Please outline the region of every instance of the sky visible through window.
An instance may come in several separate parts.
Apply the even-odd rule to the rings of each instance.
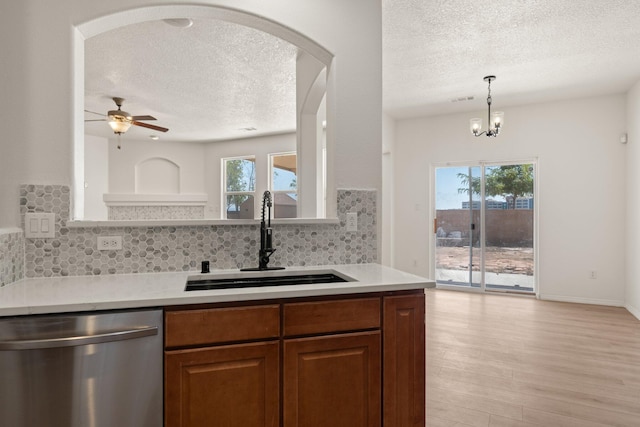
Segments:
[[[284,169],[276,168],[274,169],[273,186],[274,186],[273,190],[278,191],[295,190],[296,186],[296,174],[290,171]]]
[[[462,167],[448,167],[436,168],[436,210],[458,209],[462,209],[462,202],[469,202],[469,195],[465,192],[459,192],[459,188],[464,188],[465,186],[458,174],[469,175],[469,167],[464,166]],[[476,166],[471,168],[472,177],[476,177],[480,176],[480,167]],[[505,198],[501,196],[495,196],[490,199],[498,201],[505,201]],[[473,200],[481,200],[478,194],[473,194]],[[492,168],[488,167],[486,172],[488,173]]]

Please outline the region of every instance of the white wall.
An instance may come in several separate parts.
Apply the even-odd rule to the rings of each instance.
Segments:
[[[87,135],[85,138],[85,149],[84,153],[85,165],[85,214],[86,218],[96,220],[104,220],[108,219],[108,211],[103,199],[103,194],[107,192],[109,186],[108,181],[109,173],[108,169],[109,161],[109,139]]]
[[[4,100],[12,100],[0,104],[0,193],[0,227],[20,226],[18,198],[20,184],[26,183],[41,184],[60,184],[69,182],[70,137],[69,90],[70,69],[66,60],[56,56],[57,51],[42,45],[34,39],[45,39],[48,35],[38,29],[38,23],[47,18],[33,8],[34,1],[2,2],[0,6],[0,39],[4,41],[0,52],[0,92]],[[56,101],[55,97],[46,95],[48,86],[55,86],[58,93],[62,85],[66,87],[67,93],[62,93],[62,98]],[[69,36],[68,32],[54,29],[49,35],[55,38]],[[50,61],[58,65],[50,68]]]
[[[131,194],[136,193],[135,184],[136,180],[135,175],[136,165],[150,158],[160,158],[167,159],[176,164],[180,170],[180,180],[179,184],[181,194],[201,194],[205,192],[204,176],[205,164],[205,145],[197,143],[183,143],[179,144],[168,142],[147,140],[143,141],[122,139],[121,144],[121,149],[117,149],[117,140],[109,140],[109,193],[122,194]]]
[[[383,113],[382,172],[382,179],[383,177],[381,202],[382,210],[382,217],[380,247],[380,262],[384,265],[393,267],[394,241],[393,237],[394,233],[394,177],[395,173],[394,168],[394,157],[395,121],[389,116]]]
[[[640,166],[640,110],[640,81],[629,92],[627,96],[627,121],[628,141],[626,149],[626,226],[626,235],[627,239],[626,252],[626,308],[640,319],[640,265],[638,261],[640,257]]]
[[[619,143],[619,135],[626,131],[626,115],[625,96],[619,95],[516,107],[505,108],[505,126],[499,138],[473,137],[469,131],[469,117],[481,117],[486,111],[464,114],[406,120],[396,122],[395,161],[395,236],[395,266],[406,271],[433,277],[433,272],[429,270],[432,207],[429,199],[430,165],[437,163],[467,161],[504,161],[538,158],[538,199],[536,203],[539,209],[539,290],[541,298],[618,305],[624,305],[625,261],[625,205],[627,197],[625,182],[625,159],[628,154],[628,147]],[[588,279],[589,269],[598,271],[598,279]]]
[[[207,194],[208,200],[205,210],[205,218],[216,219],[221,218],[221,197],[222,173],[221,162],[223,158],[253,156],[256,160],[256,173],[258,179],[256,193],[261,195],[268,187],[268,154],[296,151],[296,133],[283,134],[237,140],[202,143],[184,143],[178,144],[169,142],[128,140],[121,143],[122,148],[118,150],[116,140],[109,140],[109,193],[118,194],[136,194],[135,181],[135,166],[148,158],[159,158],[166,159],[179,166],[180,172],[180,194]],[[86,216],[88,220],[96,220],[100,218]],[[104,206],[101,194],[99,194],[99,202]]]
[[[3,40],[10,40],[0,52],[2,94],[4,99],[12,101],[0,104],[0,132],[2,179],[0,186],[0,227],[19,226],[18,186],[22,183],[72,184],[72,135],[78,131],[74,126],[73,27],[108,14],[150,5],[192,3],[188,1],[115,0],[107,2],[22,0],[18,2],[2,2],[0,17],[0,34]],[[381,4],[367,0],[270,0],[205,0],[198,3],[228,7],[253,13],[280,23],[311,38],[334,54],[335,60],[330,72],[335,78],[335,86],[332,90],[332,116],[327,119],[333,124],[329,137],[334,138],[333,173],[333,188],[381,188]]]

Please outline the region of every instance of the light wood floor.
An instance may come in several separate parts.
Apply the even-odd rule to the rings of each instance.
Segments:
[[[427,353],[427,426],[549,426],[591,427],[596,426],[640,426],[640,322],[623,308],[541,301],[532,298],[436,290],[428,290],[426,303]]]

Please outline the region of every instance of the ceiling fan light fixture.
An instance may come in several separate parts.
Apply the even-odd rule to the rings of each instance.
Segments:
[[[146,123],[143,121],[156,120],[155,117],[148,115],[133,116],[127,112],[122,110],[121,107],[125,99],[118,97],[112,97],[113,100],[119,109],[115,110],[110,110],[107,114],[107,122],[114,132],[115,134],[120,135],[124,133],[133,125],[150,129],[161,132],[166,132],[170,129]]]
[[[131,124],[132,118],[127,114],[129,113],[119,112],[119,114],[110,114],[114,111],[110,111],[108,115],[108,124],[116,134],[120,134],[124,133],[131,127],[132,123]]]

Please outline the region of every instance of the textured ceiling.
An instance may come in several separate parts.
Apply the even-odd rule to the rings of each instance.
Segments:
[[[482,78],[490,73],[498,76],[492,87],[495,108],[546,101],[624,92],[640,78],[640,0],[523,0],[478,2],[474,0],[383,0],[383,104],[386,112],[397,118],[485,109],[487,87]],[[290,131],[295,128],[295,61],[297,49],[286,42],[256,30],[215,20],[195,20],[191,28],[177,28],[159,20],[128,26],[88,39],[85,44],[85,109],[101,112],[116,108],[110,98],[116,96],[126,98],[123,109],[134,115],[153,115],[159,120],[150,123],[170,128],[166,135],[133,126],[125,136],[129,138],[145,138],[155,133],[165,140],[208,141]],[[113,136],[105,122],[88,122],[87,133]],[[470,101],[451,102],[466,97],[475,97]],[[85,119],[97,117],[86,113]]]
[[[124,136],[128,138],[147,138],[151,135],[157,135],[165,141],[206,141],[254,136],[296,130],[296,47],[269,34],[246,27],[211,19],[200,19],[188,28],[180,28],[161,21],[153,21],[127,26],[85,40],[85,110],[103,113],[117,108],[111,98],[115,96],[125,98],[122,109],[133,115],[152,115],[158,120],[147,123],[169,128],[166,134],[134,126]],[[84,122],[87,134],[112,137],[113,133],[105,122]],[[96,114],[85,113],[85,119],[101,119]],[[245,128],[256,128],[250,132]]]
[[[544,101],[624,92],[640,78],[640,0],[525,0],[497,1],[453,0],[383,0],[383,90],[385,111],[396,118],[474,110],[486,107],[487,85],[482,79],[486,75],[496,75],[497,79],[492,85],[494,107],[525,104]],[[475,100],[454,103],[450,100],[474,96]]]

